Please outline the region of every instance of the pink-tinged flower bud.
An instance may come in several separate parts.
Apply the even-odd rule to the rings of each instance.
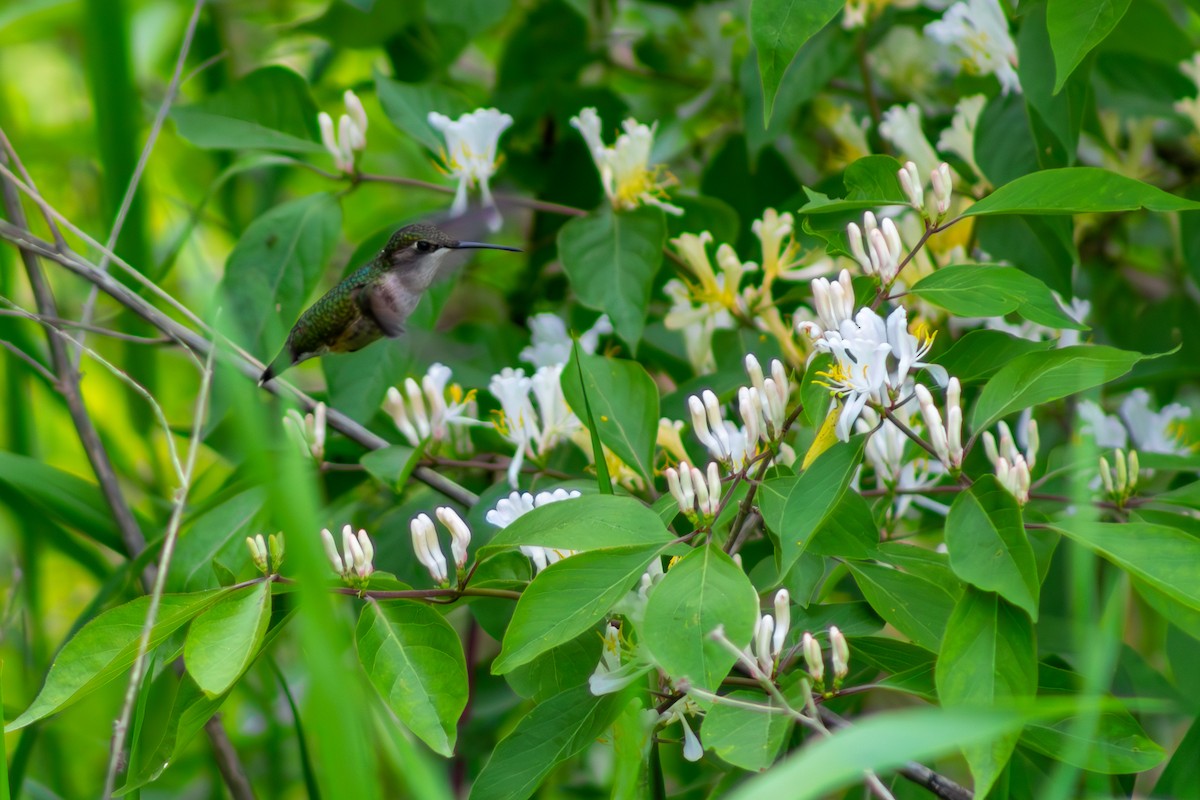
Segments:
[[[916,166],[914,162],[908,161],[898,172],[898,176],[901,187],[911,206],[919,212],[924,214],[924,199],[923,184]]]
[[[823,683],[824,677],[824,663],[822,650],[818,641],[809,633],[805,632],[802,638],[802,649],[805,661],[806,670],[812,678],[815,683]]]
[[[321,534],[323,546],[327,557],[335,573],[342,577],[346,571],[341,557],[338,552],[332,533],[327,529],[322,529]]]

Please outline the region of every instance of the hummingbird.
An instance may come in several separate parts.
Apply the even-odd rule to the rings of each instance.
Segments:
[[[397,230],[376,257],[338,283],[304,312],[292,328],[281,351],[264,370],[259,381],[260,386],[293,365],[329,352],[354,352],[383,337],[396,338],[404,332],[404,324],[437,274],[445,256],[453,250],[472,249],[492,249],[520,252],[519,248],[454,239],[436,227],[428,224],[412,224]]]

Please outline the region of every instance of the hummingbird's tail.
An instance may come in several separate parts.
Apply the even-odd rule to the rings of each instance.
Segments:
[[[257,385],[262,386],[287,369],[294,363],[290,350],[285,346],[280,352],[264,370]]]

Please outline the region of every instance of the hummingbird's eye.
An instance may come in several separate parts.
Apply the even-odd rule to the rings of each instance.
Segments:
[[[424,240],[418,240],[415,245],[418,250],[422,252],[429,252],[433,250],[434,246],[431,242]]]

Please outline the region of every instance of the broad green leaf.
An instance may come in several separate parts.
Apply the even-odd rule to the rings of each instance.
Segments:
[[[1050,41],[1054,52],[1055,74],[1054,92],[1058,93],[1072,73],[1087,54],[1107,37],[1128,10],[1131,0],[1048,0],[1046,18]]]
[[[833,356],[827,353],[818,353],[807,367],[800,388],[804,416],[813,427],[819,427],[828,414],[832,400],[829,389],[820,382],[828,380],[819,374],[830,370],[833,364]]]
[[[545,504],[521,516],[495,535],[488,544],[488,548],[527,545],[579,551],[615,547],[670,543],[674,538],[666,528],[659,515],[635,498],[626,496],[591,494],[561,502]]]
[[[572,384],[576,403],[575,408],[578,416],[588,433],[595,469],[598,492],[607,495],[614,494],[613,484],[608,465],[608,460],[604,455],[604,445],[600,437],[599,428],[589,399],[590,389],[583,373],[582,360],[583,353],[577,337],[572,340],[571,355],[563,372],[572,374],[565,382],[560,378],[560,388],[565,389],[566,382]]]
[[[542,702],[564,691],[587,683],[588,679],[595,670],[600,659],[604,639],[599,629],[593,627],[571,640],[506,673],[505,679],[519,696]]]
[[[184,648],[184,660],[188,671],[201,689],[210,697],[222,694],[232,687],[257,656],[267,630],[271,614],[271,585],[265,580],[224,596],[196,618],[189,629]]]
[[[249,558],[243,542],[245,537],[254,533],[249,527],[261,510],[265,499],[265,492],[255,488],[238,493],[187,521],[180,533],[171,563],[167,586],[170,591],[195,591],[220,587],[212,564],[224,552],[231,562],[228,566],[243,563]]]
[[[323,147],[317,140],[317,107],[303,78],[288,68],[275,65],[258,69],[240,78],[219,94],[193,105],[173,107],[170,113],[181,136],[199,147],[214,149],[264,149],[298,152],[323,152]]]
[[[1037,620],[1040,583],[1033,551],[1025,532],[1020,507],[1014,497],[1000,485],[994,476],[989,474],[982,477],[966,491],[959,493],[952,505],[945,525],[945,536],[951,567],[956,575],[979,589],[996,592],[1005,599],[1027,612],[1033,620]]]
[[[652,560],[661,553],[663,545],[656,544],[606,548],[580,553],[561,560],[541,570],[520,597],[503,640],[501,651],[492,664],[492,674],[502,674],[517,666],[528,662],[550,649],[573,639],[604,617],[612,607],[635,584]]]
[[[17,730],[61,709],[107,683],[129,668],[135,659],[150,600],[147,595],[100,614],[89,622],[62,647],[51,666],[42,689],[29,707],[5,728],[6,732]],[[170,635],[206,609],[224,594],[224,589],[186,594],[163,594],[149,643],[150,648],[157,647]]]
[[[1039,171],[1018,178],[1000,187],[965,211],[964,217],[1003,214],[1066,214],[1129,211],[1143,208],[1158,212],[1200,210],[1200,203],[1175,196],[1148,184],[1098,167],[1073,167]]]
[[[969,331],[933,360],[947,369],[948,373],[958,378],[963,385],[979,382],[991,376],[1006,364],[1017,357],[1036,351],[1044,351],[1055,347],[1052,340],[1037,342],[1017,337],[1002,331],[984,329]]]
[[[874,557],[879,543],[879,528],[872,515],[871,509],[866,500],[859,493],[846,491],[838,503],[825,518],[814,534],[805,550],[805,554],[812,554],[854,559],[868,559]]]
[[[1036,695],[1038,679],[1034,630],[1028,615],[994,593],[967,588],[947,624],[937,662],[935,675],[938,697],[943,707],[985,708],[999,706]],[[981,745],[963,749],[975,781],[976,796],[985,797],[1010,758],[1019,737],[1017,730]]]
[[[838,443],[822,454],[799,476],[790,476],[768,480],[760,487],[757,498],[766,528],[778,539],[776,560],[780,574],[785,574],[804,550],[812,536],[838,504],[861,460],[865,441],[865,436],[855,436],[847,443]]]
[[[480,774],[473,780],[470,800],[523,800],[533,795],[546,776],[559,763],[576,755],[605,733],[626,703],[621,692],[594,697],[586,685],[570,689],[534,707],[496,747]]]
[[[790,717],[770,699],[760,692],[738,690],[729,693],[728,697],[745,702],[774,707],[774,714],[731,705],[717,703],[705,714],[703,730],[703,743],[706,749],[726,762],[749,771],[760,771],[770,766],[778,755],[790,726]]]
[[[847,193],[843,199],[832,198],[808,188],[804,189],[808,202],[799,209],[799,214],[828,214],[858,211],[888,204],[907,204],[908,200],[901,187],[897,175],[900,165],[897,160],[889,156],[872,155],[861,158],[849,165],[844,173],[843,180]]]
[[[1073,294],[1072,279],[1073,265],[1079,261],[1078,251],[1072,235],[1074,229],[1073,218],[1066,216],[1023,215],[1004,215],[978,218],[975,223],[973,232],[977,238],[979,247],[997,263],[1019,265],[1022,270],[1038,278],[1061,296],[1068,297]]]
[[[366,11],[360,10],[366,0],[356,0],[354,8],[339,0],[328,4],[324,14],[301,25],[301,29],[313,32],[325,38],[335,46],[341,48],[370,48],[379,46],[400,33],[406,25],[420,18],[423,7],[418,4],[389,2],[385,0],[375,0]]]
[[[750,37],[757,51],[764,101],[763,125],[769,124],[778,88],[784,74],[803,44],[826,25],[845,4],[839,0],[752,0],[750,8]]]
[[[1163,770],[1154,786],[1151,796],[1158,797],[1172,797],[1179,798],[1200,795],[1200,759],[1195,758],[1200,749],[1200,718],[1196,718],[1192,723],[1187,732],[1180,741],[1176,750],[1170,761]]]
[[[652,285],[663,258],[662,250],[666,237],[666,225],[662,210],[652,206],[643,206],[630,211],[615,212],[606,204],[588,216],[573,219],[561,228],[558,235],[558,252],[575,294],[583,306],[608,313],[617,334],[635,354],[643,332]]]
[[[229,305],[225,311],[235,320],[251,350],[268,360],[283,347],[285,338],[315,287],[339,237],[342,217],[338,200],[328,193],[316,193],[274,207],[249,225],[229,255],[222,284]]]
[[[737,659],[727,648],[709,638],[713,631],[723,626],[727,638],[740,650],[749,644],[758,613],[758,598],[753,586],[741,568],[714,543],[697,548],[671,567],[649,596],[640,630],[642,640],[659,666],[674,679],[687,678],[692,684],[715,691]]]
[[[1053,528],[1060,533],[1095,552],[1178,603],[1192,609],[1200,610],[1200,540],[1175,528],[1147,523],[1130,522],[1125,524],[1061,520]]]
[[[382,108],[396,127],[411,136],[435,154],[441,152],[447,147],[443,136],[428,124],[429,112],[437,112],[454,119],[469,110],[469,105],[461,96],[437,84],[413,84],[394,80],[376,72],[374,77],[377,95]]]
[[[99,488],[95,484],[49,465],[37,459],[0,450],[0,484],[6,485],[26,500],[64,524],[80,532],[116,552],[125,552],[125,547],[113,522],[111,512]]]
[[[1077,345],[1044,352],[1035,352],[1017,357],[998,370],[985,386],[972,412],[972,427],[977,430],[986,428],[1010,413],[1058,399],[1113,380],[1125,374],[1139,361],[1146,357],[1139,353],[1098,345]]]
[[[1015,311],[1028,320],[1048,327],[1087,330],[1087,326],[1077,322],[1064,312],[1046,285],[1036,278],[1014,267],[982,264],[949,265],[920,280],[910,291],[960,317],[999,317]]]
[[[1072,166],[1076,163],[1080,131],[1090,98],[1089,73],[1090,61],[1070,79],[1065,81],[1061,91],[1055,88],[1055,65],[1052,41],[1048,32],[1045,6],[1038,4],[1024,13],[1016,36],[1018,71],[1022,92],[1027,102],[1032,134],[1038,146],[1037,157],[1041,168]]]
[[[700,195],[686,195],[674,194],[671,199],[671,203],[684,210],[683,215],[666,215],[669,237],[674,238],[686,232],[709,231],[713,236],[715,242],[737,242],[741,225],[738,214],[728,203],[717,198]]]
[[[1078,713],[1056,715],[1052,718],[1032,721],[1021,734],[1021,744],[1051,757],[1090,771],[1105,774],[1127,774],[1152,769],[1166,758],[1163,749],[1146,735],[1142,727],[1129,711],[1110,704],[1090,714],[1081,722]],[[1038,665],[1038,697],[1078,694],[1083,691],[1085,680],[1080,675],[1042,663]],[[1087,738],[1081,747],[1080,736]]]
[[[417,466],[424,451],[423,447],[416,448],[398,444],[363,453],[359,461],[369,474],[394,491],[402,490],[413,470]]]
[[[435,751],[447,757],[453,755],[458,722],[468,699],[467,669],[459,635],[437,610],[423,604],[402,602],[385,606],[375,601],[364,604],[356,631],[357,648],[359,659],[372,684],[401,721],[417,736]]]
[[[932,652],[938,652],[946,625],[955,605],[955,598],[943,588],[928,580],[896,569],[867,563],[847,563],[865,599],[882,618],[918,645]]]
[[[562,372],[561,383],[565,398],[570,408],[583,408],[585,390],[589,409],[601,442],[629,466],[636,470],[648,484],[653,483],[654,454],[659,416],[659,396],[657,387],[645,368],[636,362],[579,353],[577,370],[570,363]]]
[[[1018,712],[995,709],[953,710],[923,708],[877,713],[830,737],[810,742],[769,770],[744,782],[728,795],[728,800],[754,800],[777,797],[792,800],[820,800],[834,795],[838,790],[862,782],[865,769],[884,774],[914,760],[921,761],[956,752],[962,747],[981,746],[1020,728],[1027,719]]]
[[[1195,481],[1169,491],[1156,495],[1154,501],[1193,509],[1200,510],[1200,481]]]

